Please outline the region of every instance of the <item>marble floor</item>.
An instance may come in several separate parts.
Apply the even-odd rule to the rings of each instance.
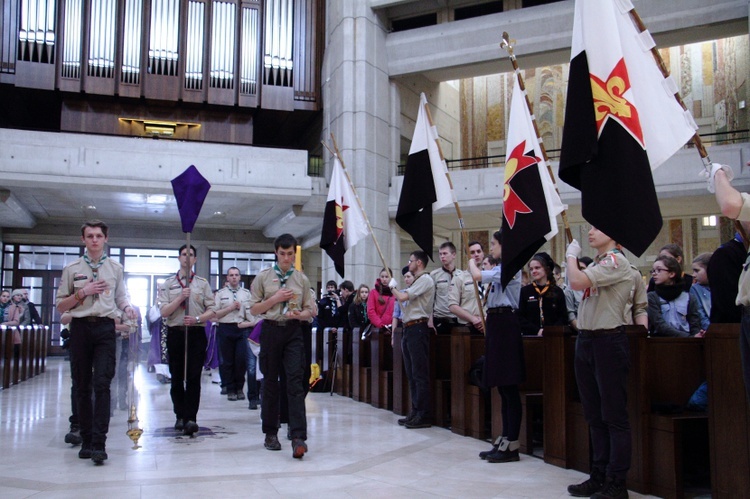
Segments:
[[[309,453],[301,460],[294,460],[287,440],[281,453],[264,450],[259,411],[249,411],[246,401],[228,402],[208,375],[203,376],[202,403],[198,421],[201,430],[196,438],[179,437],[170,429],[174,421],[168,386],[158,383],[153,375],[140,368],[135,375],[140,393],[138,411],[143,435],[136,450],[127,436],[127,411],[114,410],[107,442],[108,459],[101,467],[77,457],[78,449],[64,443],[70,410],[68,362],[61,358],[49,358],[46,372],[0,393],[0,498],[104,498],[321,497],[326,498],[379,497],[397,498],[446,497],[550,498],[567,497],[566,486],[587,478],[581,473],[548,465],[538,458],[523,455],[518,463],[490,464],[476,457],[489,444],[471,438],[458,436],[443,428],[409,430],[396,425],[396,414],[329,393],[311,393],[307,399]],[[631,492],[631,497],[643,497]]]

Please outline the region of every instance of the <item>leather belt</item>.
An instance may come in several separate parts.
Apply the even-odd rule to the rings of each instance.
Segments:
[[[602,329],[592,330],[580,329],[578,335],[585,338],[590,337],[595,338],[617,333],[624,333],[624,325],[619,327],[610,329]]]
[[[404,323],[404,327],[406,328],[419,324],[428,322],[428,318],[422,318],[411,321],[408,321]]]
[[[278,321],[274,320],[264,319],[264,322],[272,326],[281,327],[299,326],[301,323],[301,321],[297,319],[292,319],[284,321]]]
[[[508,306],[502,306],[498,307],[493,307],[488,309],[487,312],[488,315],[497,314],[512,313],[513,311],[512,307]]]

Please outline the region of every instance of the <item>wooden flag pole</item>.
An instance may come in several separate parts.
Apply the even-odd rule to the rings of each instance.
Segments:
[[[447,169],[440,141],[435,136],[435,142],[439,151],[440,159],[444,169],[446,177],[450,187],[453,199],[453,203],[458,217],[459,226],[461,230],[463,245],[462,245],[466,252],[467,258],[467,262],[470,257],[468,245],[468,237],[460,207],[455,195],[453,183],[450,175]],[[486,322],[481,299],[477,282],[472,278],[475,298],[477,302],[477,306],[482,325],[482,330],[486,335]],[[434,128],[434,124],[428,104],[424,105],[430,128]]]
[[[394,278],[381,250],[370,223],[357,192],[357,191],[351,179],[338,149],[334,135],[331,132],[331,141],[332,139],[334,149],[331,149],[325,142],[321,141],[321,142],[332,155],[338,158],[344,172],[347,180],[365,220],[368,230],[370,233],[383,266],[390,278]]]
[[[509,36],[507,32],[503,32],[502,39],[500,43],[500,47],[505,49],[508,53],[517,78],[517,81],[524,95],[525,101],[543,157],[559,198],[560,195],[555,176],[551,167],[548,155],[542,139],[540,135],[533,110],[533,106],[530,102],[528,95],[526,91],[525,83],[522,76],[515,56],[513,47],[510,42]],[[561,215],[568,243],[572,242],[573,238],[568,219],[566,210],[562,210]]]
[[[637,29],[642,36],[646,34],[651,42],[651,46],[650,51],[654,59],[657,66],[666,80],[671,82],[670,73],[662,57],[652,40],[650,33],[634,7],[628,12]],[[705,170],[710,174],[712,167],[712,163],[706,149],[698,132],[696,131],[691,140],[695,146],[702,160]],[[746,250],[750,247],[750,241],[746,232],[740,223],[734,219],[734,226],[741,236]],[[674,97],[685,112],[688,112],[687,107],[682,99],[678,89],[674,87]]]
[[[188,354],[188,326],[185,324],[184,339],[184,359],[183,382],[183,388],[187,390],[187,376]],[[185,277],[186,278],[188,290],[191,284],[190,279],[191,267],[190,263],[191,245],[190,240],[191,232],[186,232],[186,243],[187,259],[185,273]],[[189,296],[185,303],[185,307],[184,316],[189,316]],[[179,274],[178,279],[179,281]]]

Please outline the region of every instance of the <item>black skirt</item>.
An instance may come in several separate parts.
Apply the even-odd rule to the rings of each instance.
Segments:
[[[484,378],[485,386],[490,387],[513,385],[519,385],[525,381],[526,375],[521,328],[516,314],[509,310],[507,312],[498,314],[489,314],[486,321],[487,331],[485,338],[485,355]]]

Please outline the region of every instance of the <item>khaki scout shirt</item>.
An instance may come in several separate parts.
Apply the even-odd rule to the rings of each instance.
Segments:
[[[215,304],[214,298],[214,294],[207,280],[199,276],[195,275],[190,283],[191,296],[187,301],[187,311],[190,316],[197,316],[201,315]],[[158,296],[158,302],[163,306],[175,300],[182,292],[185,279],[181,277],[182,285],[177,279],[177,275],[175,274],[165,280],[159,289]],[[168,327],[184,326],[185,309],[179,305],[176,310],[169,316],[165,319]]]
[[[73,318],[92,317],[104,317],[115,319],[118,314],[118,309],[123,310],[130,305],[129,296],[124,280],[123,265],[108,257],[97,270],[97,280],[102,280],[107,282],[108,287],[106,291],[100,294],[87,296],[82,303],[75,306],[69,312]],[[93,278],[93,271],[83,258],[79,258],[65,267],[63,270],[59,288],[56,297],[56,305],[66,298],[72,295],[85,286],[89,280]]]
[[[594,263],[583,271],[592,283],[592,287],[585,289],[578,311],[578,328],[587,330],[612,329],[630,323],[625,314],[631,312],[628,305],[633,287],[633,277],[630,264],[621,252],[614,250],[597,256]]]
[[[474,280],[469,272],[463,272],[453,277],[452,286],[449,295],[448,306],[457,305],[459,306],[470,314],[475,316],[479,316],[479,308],[477,304],[476,296],[474,290]],[[467,324],[464,320],[459,317],[458,322],[462,324]]]
[[[307,310],[312,313],[314,301],[310,292],[310,284],[309,280],[305,274],[295,269],[291,276],[286,281],[285,288],[289,289],[295,294],[294,298],[287,303],[287,311],[297,309],[301,311]],[[253,281],[251,288],[251,297],[248,308],[273,296],[281,287],[279,278],[273,268],[273,266],[262,271]],[[284,302],[273,305],[269,310],[259,316],[265,319],[283,322],[290,319],[283,314]]]
[[[750,306],[750,252],[747,257],[738,282],[738,292],[735,303],[739,306]],[[739,216],[736,218],[740,221],[750,221],[750,195],[744,192],[739,194],[741,194],[743,201]]]
[[[229,287],[225,287],[216,292],[215,297],[215,304],[212,309],[218,313],[219,310],[229,307],[230,304],[236,301],[240,301],[240,309],[234,309],[223,317],[214,320],[214,322],[223,323],[231,323],[236,324],[244,321],[245,313],[246,308],[249,312],[250,291],[245,288],[239,287],[236,291]]]
[[[425,272],[418,274],[410,287],[405,290],[408,295],[408,302],[401,302],[402,312],[402,321],[405,323],[420,319],[429,318],[433,311],[433,307],[435,292],[435,286],[431,276]]]
[[[461,269],[455,269],[452,273],[441,267],[430,272],[430,276],[434,283],[435,289],[435,293],[433,309],[433,316],[436,318],[453,318],[457,317],[449,310],[449,295],[453,286],[452,281],[454,277],[462,274]]]

